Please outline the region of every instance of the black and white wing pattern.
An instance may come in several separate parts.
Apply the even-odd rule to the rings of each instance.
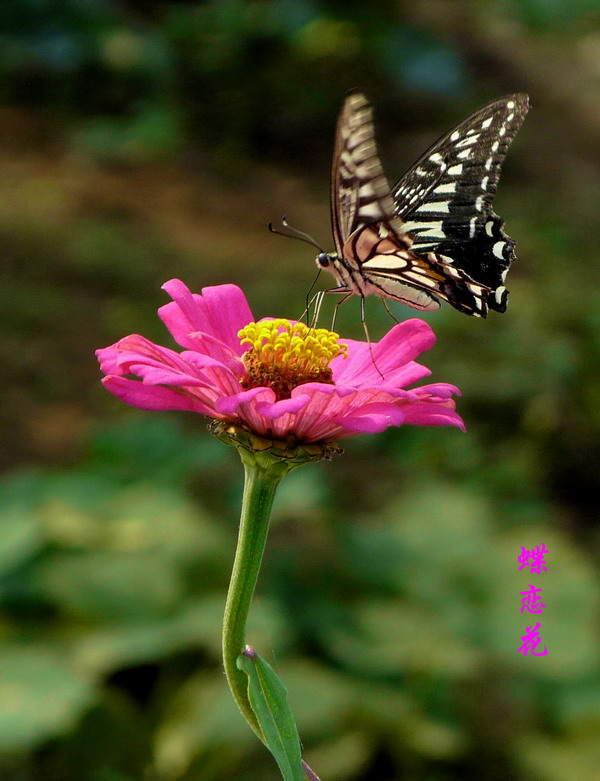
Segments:
[[[505,312],[508,293],[504,285],[505,276],[514,257],[514,242],[504,233],[503,222],[492,210],[492,203],[506,152],[528,109],[528,97],[520,94],[509,95],[485,106],[440,139],[412,166],[393,188],[389,187],[377,153],[371,106],[363,94],[354,91],[346,97],[337,125],[331,184],[331,213],[336,253],[320,253],[316,263],[336,277],[339,292],[364,296],[371,294],[400,301],[416,309],[431,310],[439,308],[441,298],[465,314],[486,317],[489,308]]]
[[[347,95],[338,119],[331,177],[331,209],[332,229],[337,255],[342,258],[344,246],[349,236],[366,225],[385,220],[393,219],[396,206],[380,162],[375,141],[372,106],[361,92],[352,92]]]
[[[529,107],[528,95],[514,94],[497,99],[478,110],[432,145],[392,188],[396,215],[403,221],[403,229],[412,240],[412,250],[418,253],[433,254],[491,291],[485,302],[485,306],[503,313],[506,309],[508,293],[503,283],[514,256],[514,241],[503,231],[504,222],[491,208],[507,149],[522,124]]]
[[[352,92],[346,98],[338,120],[331,178],[331,207],[332,229],[336,250],[334,254],[320,253],[316,263],[334,275],[338,283],[338,290],[363,296],[373,293],[381,297],[394,299],[421,310],[439,309],[438,296],[458,306],[458,297],[466,300],[464,312],[479,308],[473,302],[473,294],[466,289],[458,272],[433,258],[419,256],[410,251],[412,240],[403,229],[401,219],[395,215],[396,206],[378,156],[374,133],[372,106],[361,92]]]

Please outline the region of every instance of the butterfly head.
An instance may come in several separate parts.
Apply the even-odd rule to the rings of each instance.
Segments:
[[[332,253],[320,252],[316,259],[316,263],[319,269],[330,269],[338,259],[337,253],[333,252]]]

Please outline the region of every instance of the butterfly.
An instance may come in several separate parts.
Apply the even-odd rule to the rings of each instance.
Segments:
[[[420,310],[437,310],[442,299],[464,314],[486,318],[489,309],[504,313],[509,295],[504,283],[514,256],[514,241],[503,231],[504,221],[491,208],[505,155],[529,108],[527,94],[511,94],[487,104],[436,141],[390,189],[375,144],[372,106],[361,92],[352,92],[345,98],[337,125],[331,182],[331,215],[335,252],[319,252],[317,266],[330,272],[337,281],[335,292],[364,297],[370,294],[398,301]]]

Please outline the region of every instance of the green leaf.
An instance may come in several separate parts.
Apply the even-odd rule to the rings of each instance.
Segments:
[[[64,654],[42,645],[27,645],[23,644],[0,645],[0,753],[25,751],[71,729],[80,715],[93,700],[93,682],[73,668]]]
[[[287,700],[287,691],[274,671],[266,662],[251,649],[248,646],[246,651],[238,657],[237,667],[248,675],[248,697],[253,710],[256,715],[267,745],[278,764],[285,781],[307,781],[302,768],[300,741],[296,725]]]

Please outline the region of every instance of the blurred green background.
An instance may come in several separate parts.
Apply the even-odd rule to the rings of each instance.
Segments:
[[[458,383],[464,394],[458,405],[469,430],[407,428],[349,440],[343,457],[293,473],[280,490],[248,638],[286,682],[309,762],[325,781],[444,781],[452,779],[587,781],[600,773],[600,670],[598,650],[598,482],[600,403],[600,10],[598,0],[438,0],[347,3],[331,0],[174,2],[89,0],[4,0],[0,22],[0,181],[3,479],[0,500],[0,777],[5,781],[268,781],[280,778],[274,763],[235,711],[219,663],[220,621],[235,541],[242,477],[236,453],[212,439],[200,417],[132,411],[102,390],[93,351],[133,331],[170,344],[154,311],[167,300],[158,287],[175,275],[195,289],[229,281],[244,287],[256,316],[299,316],[314,270],[312,249],[268,234],[265,224],[283,214],[329,246],[328,176],[336,115],[346,89],[360,86],[375,103],[381,154],[392,181],[438,136],[485,102],[510,91],[529,91],[533,108],[508,157],[496,203],[518,245],[508,314],[477,322],[447,307],[428,316],[439,342],[425,359],[436,380]],[[517,655],[523,629],[538,617],[521,614],[518,591],[530,583],[543,587],[542,635],[548,656]],[[540,543],[548,547],[548,572],[534,577],[518,571],[517,554]],[[357,300],[341,307],[340,333],[362,338]],[[391,324],[378,302],[368,302],[370,332],[378,339]]]

